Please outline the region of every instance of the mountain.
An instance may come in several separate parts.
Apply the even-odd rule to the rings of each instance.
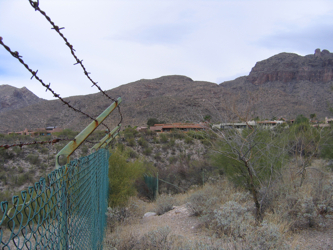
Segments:
[[[315,113],[318,119],[322,119],[326,116],[330,116],[329,108],[333,101],[332,88],[333,79],[333,54],[326,50],[321,51],[317,49],[313,55],[301,56],[290,53],[281,53],[257,63],[252,69],[249,75],[218,84],[204,81],[195,81],[188,77],[179,75],[165,76],[154,79],[144,79],[123,85],[106,92],[114,98],[121,96],[123,100],[120,106],[123,117],[123,126],[145,125],[148,119],[152,117],[168,122],[201,121],[205,115],[211,115],[212,122],[231,121],[236,121],[241,117],[247,116],[248,120],[257,116],[263,119],[270,119],[276,117],[295,118],[298,114],[309,115]],[[23,108],[18,108],[3,112],[0,127],[0,132],[50,126],[55,126],[80,130],[91,122],[88,118],[66,107],[58,100],[52,100],[33,104]],[[111,104],[109,100],[100,93],[83,96],[77,96],[66,98],[73,106],[95,117]],[[119,122],[119,114],[115,110],[106,122],[111,128]]]
[[[39,103],[44,100],[40,98],[39,98],[25,87],[21,88],[16,88],[9,85],[0,85],[0,113],[8,111],[22,108],[33,104]]]
[[[333,75],[333,53],[331,53],[327,50],[320,51],[320,49],[316,49],[314,55],[300,56],[296,54],[288,53],[281,53],[263,61],[257,63],[250,73],[250,74],[247,80],[256,85],[260,85],[269,82],[279,81],[286,83],[294,81],[309,81],[314,83],[327,82],[332,81]]]

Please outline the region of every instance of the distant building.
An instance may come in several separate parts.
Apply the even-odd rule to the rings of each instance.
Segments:
[[[280,121],[282,120],[276,121],[277,120],[270,121],[266,120],[264,121],[257,121],[256,123],[259,125],[263,126],[263,128],[268,129],[272,129],[276,127],[277,125],[285,123],[285,121]]]
[[[256,126],[256,122],[254,121],[249,121],[247,122],[227,123],[215,124],[211,127],[214,129],[236,129],[241,130],[251,126]]]
[[[145,131],[149,128],[145,126],[140,126],[142,127],[138,127],[137,126],[136,131],[140,132],[141,131]]]
[[[313,127],[322,128],[327,128],[331,126],[332,123],[333,125],[333,118],[331,118],[325,117],[325,119],[324,123],[318,124],[318,121],[317,124],[312,124]]]
[[[261,126],[266,129],[272,129],[276,127],[277,125],[281,124],[286,123],[285,121],[281,120],[276,121],[278,120],[270,121],[267,120],[263,121],[256,121],[238,122],[227,123],[215,124],[211,127],[217,129],[223,129],[221,130],[228,129],[233,129],[242,130],[248,127],[250,128],[253,127],[257,126]]]
[[[9,136],[11,134],[24,135],[37,136],[41,136],[52,135],[53,133],[60,132],[64,129],[60,128],[54,127],[47,127],[45,128],[39,128],[32,130],[28,130],[26,127],[23,131],[15,132],[8,132]]]
[[[155,125],[150,127],[150,130],[158,132],[170,132],[174,130],[177,130],[185,132],[193,130],[196,131],[202,130],[207,128],[209,126],[205,123],[201,123],[197,124],[193,123],[171,123],[169,124],[155,124]]]
[[[325,117],[325,124],[328,124],[333,123],[333,118],[331,118]]]

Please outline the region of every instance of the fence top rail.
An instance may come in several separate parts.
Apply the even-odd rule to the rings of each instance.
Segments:
[[[93,121],[83,130],[71,141],[56,155],[56,168],[60,168],[59,160],[59,156],[63,155],[67,158],[67,162],[69,162],[69,158],[72,153],[78,148],[91,133],[99,126],[114,109],[120,104],[122,100],[120,96],[115,102],[114,102],[105,110]]]

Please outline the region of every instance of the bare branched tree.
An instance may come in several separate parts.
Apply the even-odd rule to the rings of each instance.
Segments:
[[[280,174],[280,170],[286,159],[288,151],[284,140],[285,136],[282,136],[283,130],[278,131],[264,128],[260,126],[253,126],[246,122],[248,124],[247,128],[240,130],[233,128],[222,130],[213,130],[217,138],[212,148],[213,156],[213,160],[236,185],[242,186],[249,190],[255,203],[256,213],[256,220],[261,221],[263,217],[263,205],[273,181]]]

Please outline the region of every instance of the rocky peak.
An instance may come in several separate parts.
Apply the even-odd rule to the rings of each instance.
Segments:
[[[330,82],[333,78],[333,53],[331,53],[325,49],[324,50],[316,49],[314,54],[312,55],[301,56],[293,53],[281,53],[262,61],[256,63],[255,67],[251,71],[248,77],[248,80],[255,85],[259,85],[268,82],[272,82],[276,81],[285,82],[305,80],[313,82]]]
[[[44,99],[42,99],[38,97],[25,87],[21,88],[17,88],[9,85],[0,85],[0,112],[9,111],[15,109],[21,108],[34,104],[38,103],[43,100]]]

